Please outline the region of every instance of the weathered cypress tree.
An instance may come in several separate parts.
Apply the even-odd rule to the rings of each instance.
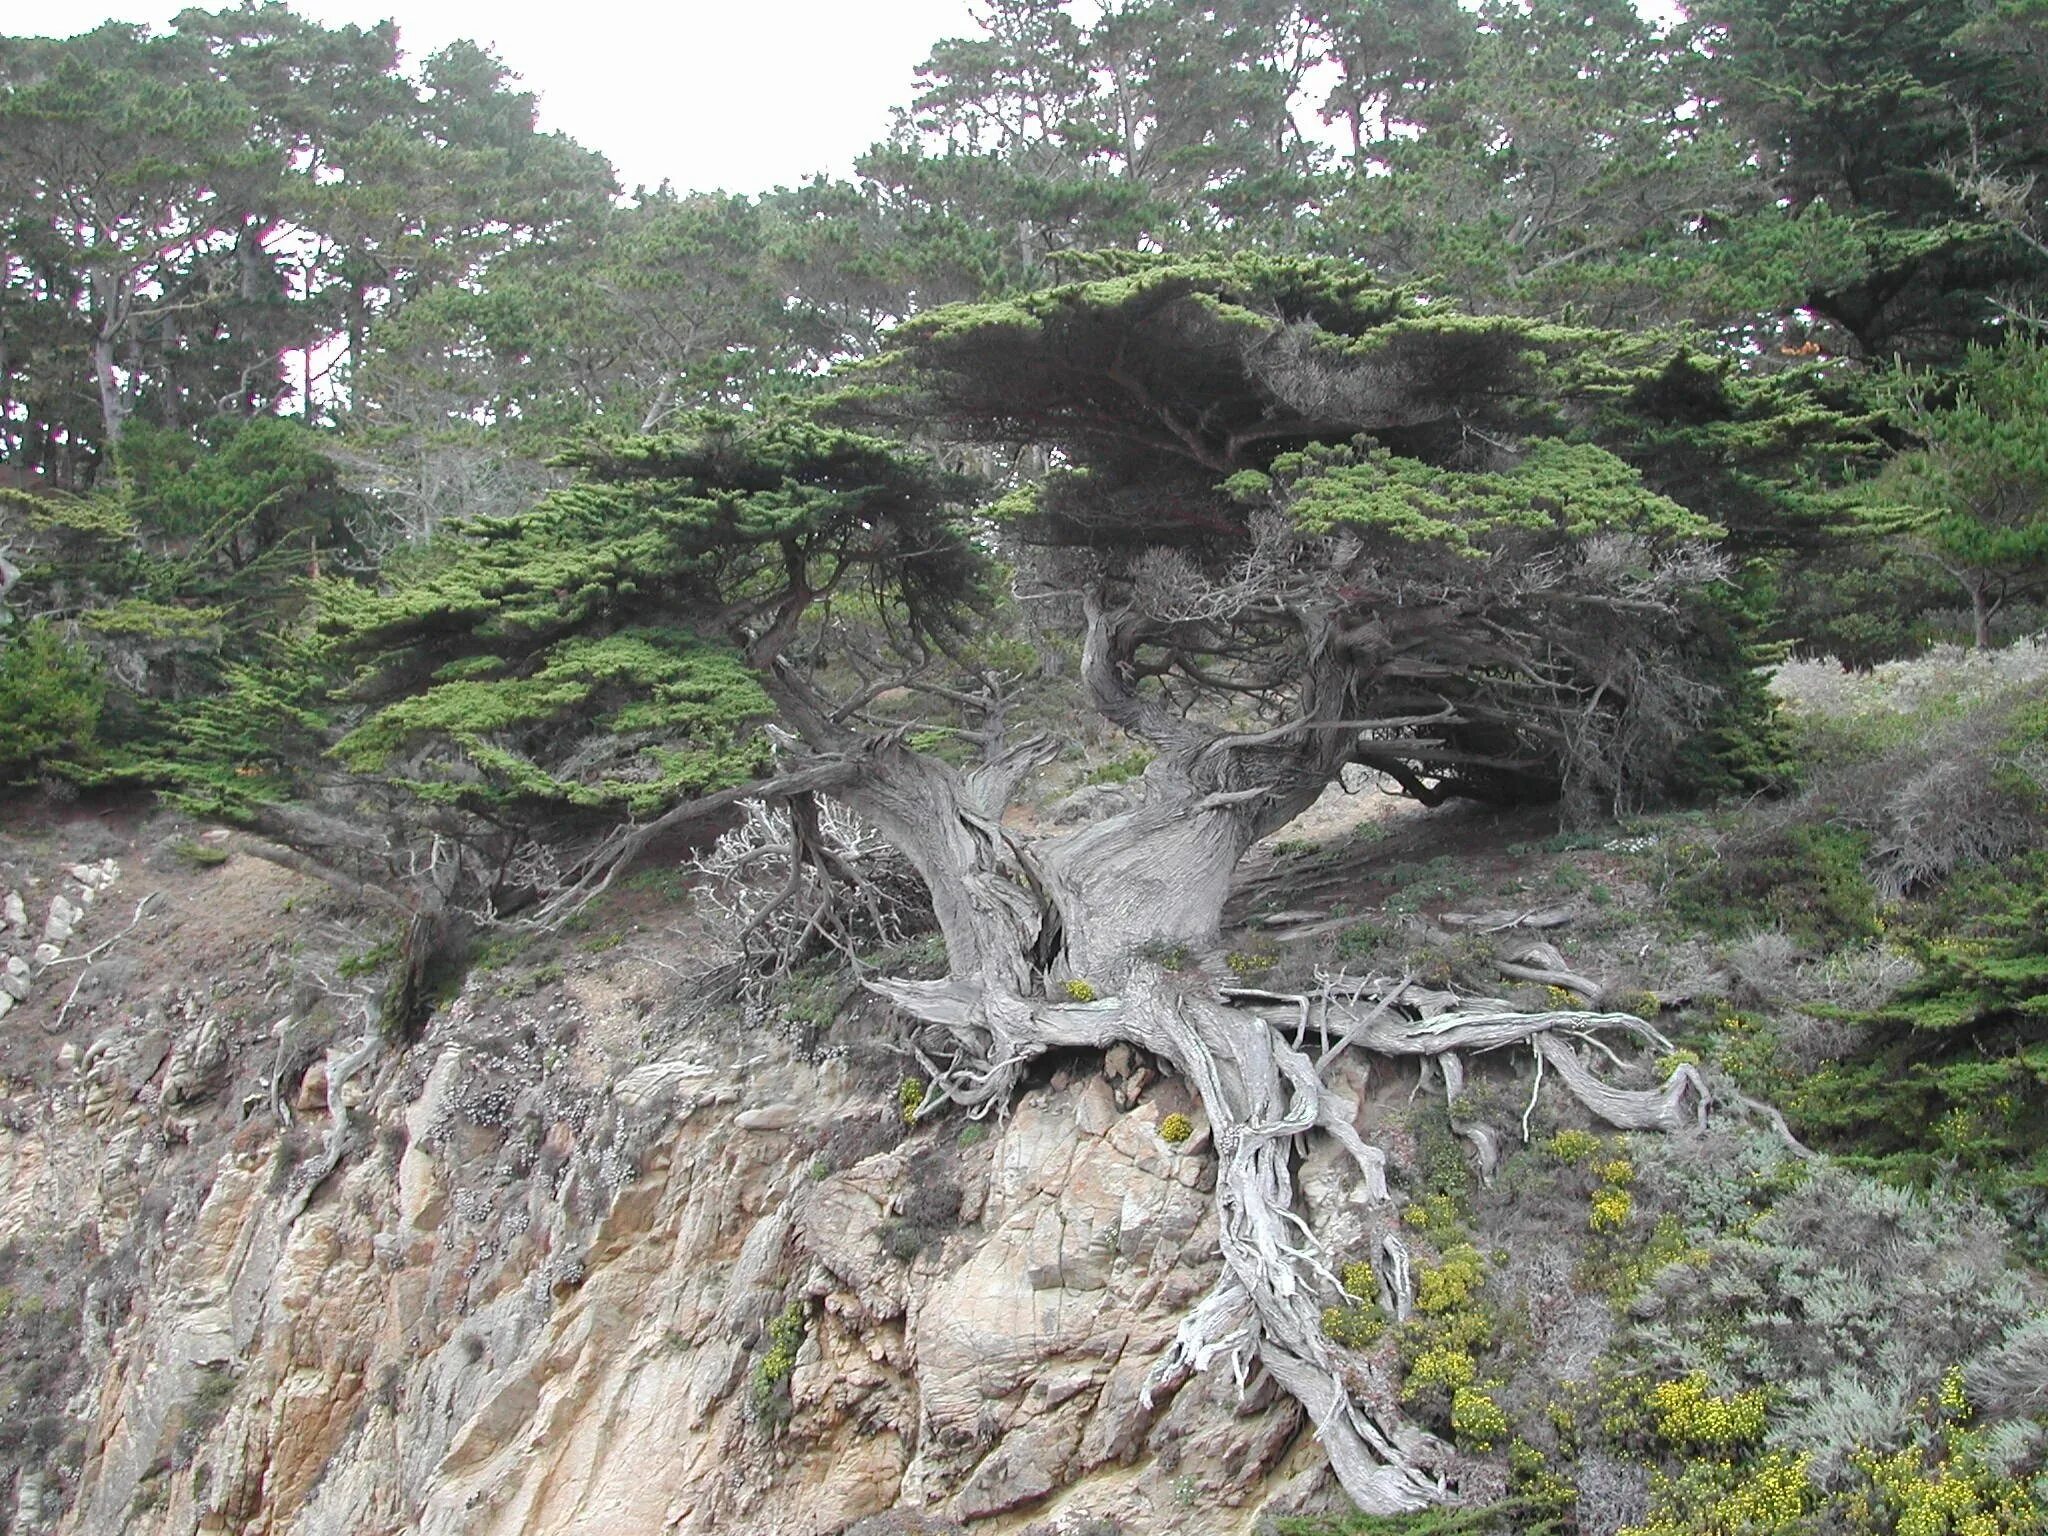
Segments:
[[[1627,1015],[1529,1014],[1405,986],[1322,1012],[1333,1047],[1316,1061],[1286,1035],[1311,1005],[1233,990],[1216,948],[1234,866],[1355,762],[1415,793],[1630,803],[1682,786],[1687,743],[1747,698],[1745,641],[1721,600],[1717,485],[1754,510],[1768,496],[1765,466],[1835,418],[1729,378],[1685,393],[1682,421],[1658,414],[1683,346],[1516,320],[1475,319],[1332,265],[1268,259],[1182,264],[1123,257],[1087,262],[1078,281],[1007,303],[941,310],[911,324],[838,408],[958,442],[1034,446],[1061,467],[990,507],[1028,575],[1080,630],[1084,703],[1156,752],[1132,808],[1059,836],[1026,837],[1003,823],[1004,806],[1058,743],[1034,736],[956,769],[859,713],[886,683],[842,658],[886,643],[910,672],[950,645],[979,573],[948,483],[902,449],[815,418],[700,419],[685,433],[585,451],[583,483],[524,516],[485,521],[419,575],[381,595],[330,587],[321,624],[328,663],[359,668],[330,717],[342,761],[415,809],[402,859],[421,921],[548,894],[574,901],[652,829],[747,793],[828,793],[860,811],[906,854],[928,887],[951,967],[943,981],[871,980],[911,1018],[932,1078],[923,1108],[999,1109],[1032,1059],[1052,1048],[1134,1042],[1167,1060],[1200,1096],[1215,1136],[1225,1277],[1155,1369],[1155,1386],[1224,1356],[1262,1365],[1313,1414],[1343,1485],[1367,1509],[1410,1509],[1442,1496],[1443,1446],[1360,1403],[1362,1363],[1321,1328],[1336,1283],[1292,1206],[1296,1140],[1318,1129],[1340,1140],[1387,1217],[1377,1239],[1405,1274],[1383,1163],[1321,1071],[1345,1047],[1440,1060],[1455,1096],[1459,1051],[1524,1045],[1598,1115],[1637,1129],[1683,1124],[1705,1088],[1689,1066],[1652,1091],[1606,1084],[1554,1029],[1600,1023],[1654,1035]],[[1684,504],[1610,449],[1723,429],[1722,450],[1681,464]],[[759,727],[773,715],[789,733],[772,777]]]

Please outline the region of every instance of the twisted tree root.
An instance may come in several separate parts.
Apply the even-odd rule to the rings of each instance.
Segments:
[[[1252,991],[1210,998],[1156,967],[1139,964],[1119,995],[1083,1003],[1034,1000],[953,977],[943,981],[869,980],[869,988],[952,1037],[956,1060],[944,1070],[922,1055],[932,1077],[920,1115],[950,1101],[978,1114],[1004,1107],[1029,1061],[1051,1049],[1133,1043],[1165,1059],[1197,1093],[1208,1115],[1218,1159],[1216,1198],[1224,1276],[1185,1320],[1147,1380],[1145,1402],[1196,1372],[1227,1362],[1242,1388],[1260,1367],[1304,1405],[1347,1494],[1367,1513],[1398,1514],[1445,1501],[1449,1447],[1411,1423],[1383,1420],[1360,1405],[1347,1384],[1362,1367],[1322,1331],[1322,1308],[1344,1294],[1312,1231],[1296,1212],[1292,1160],[1297,1139],[1314,1129],[1329,1132],[1352,1158],[1369,1203],[1387,1205],[1386,1155],[1355,1130],[1356,1108],[1322,1073],[1347,1047],[1437,1062],[1455,1120],[1466,1074],[1460,1053],[1525,1046],[1592,1115],[1621,1129],[1674,1131],[1704,1121],[1712,1096],[1696,1069],[1682,1064],[1656,1089],[1621,1089],[1600,1079],[1565,1036],[1593,1039],[1599,1030],[1622,1030],[1652,1047],[1669,1048],[1661,1033],[1633,1014],[1574,1011],[1514,1013],[1498,1002],[1413,987],[1409,979],[1349,979],[1346,989],[1326,986],[1320,999]],[[1412,1282],[1406,1250],[1394,1239],[1380,1245],[1395,1318],[1408,1314]],[[1475,1123],[1460,1128],[1486,1168],[1499,1152],[1491,1130]],[[1317,1007],[1326,1048],[1317,1060],[1303,1052]]]

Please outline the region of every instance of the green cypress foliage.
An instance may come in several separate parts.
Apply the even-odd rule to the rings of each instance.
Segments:
[[[1685,787],[1728,787],[1769,777],[1781,756],[1753,670],[1761,660],[1755,587],[1701,579],[1711,545],[1734,532],[1737,552],[1787,543],[1786,524],[1823,514],[1806,469],[1818,448],[1846,462],[1870,443],[1869,423],[1810,373],[1751,379],[1677,339],[1462,311],[1447,302],[1382,283],[1359,265],[1258,253],[1189,260],[1100,251],[1060,262],[1072,282],[992,303],[944,308],[908,322],[847,407],[982,443],[1051,445],[1064,466],[993,509],[1026,542],[1085,552],[1100,578],[1156,589],[1162,548],[1195,580],[1223,584],[1278,518],[1322,547],[1290,558],[1329,562],[1327,597],[1357,647],[1384,629],[1410,648],[1412,615],[1445,602],[1421,687],[1385,687],[1371,663],[1357,663],[1352,716],[1454,709],[1464,722],[1440,732],[1462,764],[1439,776],[1457,792],[1517,798],[1570,786],[1618,804]],[[1267,647],[1266,676],[1292,667],[1272,653],[1294,630],[1243,607],[1207,630],[1159,612],[1132,632],[1163,637],[1180,656]],[[1612,734],[1588,754],[1512,681],[1541,673]],[[1664,690],[1682,675],[1716,697],[1704,711]]]
[[[52,623],[38,621],[0,631],[0,731],[0,787],[27,781],[44,772],[77,776],[90,771],[103,754],[98,735],[105,694],[105,683],[93,658]]]
[[[1952,1171],[1990,1194],[2048,1199],[2048,859],[2036,855],[1957,878],[1940,903],[1939,919],[1908,942],[1925,969],[1920,979],[1891,1002],[1861,1017],[1869,1032],[1866,1046],[1854,1060],[1824,1066],[1799,1092],[1796,1107],[1802,1121],[1846,1135],[1865,1151],[1856,1159],[1921,1180]]]
[[[680,799],[745,781],[767,767],[767,746],[756,729],[775,709],[760,676],[805,610],[829,598],[874,614],[910,642],[956,631],[979,568],[945,511],[950,484],[917,458],[881,441],[797,416],[767,421],[705,414],[663,437],[587,444],[567,458],[584,476],[527,513],[476,521],[383,591],[332,579],[317,584],[314,662],[348,678],[330,711],[345,728],[333,751],[344,768],[393,783],[420,801],[529,820],[560,812],[610,819],[649,815]]]

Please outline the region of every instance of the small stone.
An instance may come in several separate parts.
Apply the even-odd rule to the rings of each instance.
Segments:
[[[777,1131],[784,1130],[795,1124],[801,1115],[800,1107],[793,1103],[780,1102],[743,1110],[733,1118],[737,1129],[756,1131]]]
[[[43,933],[45,941],[61,944],[69,937],[82,913],[80,909],[61,894],[52,898]]]
[[[19,891],[8,891],[0,901],[0,919],[9,927],[17,929],[25,928],[27,924],[26,908]]]
[[[328,1073],[324,1063],[315,1061],[307,1070],[301,1080],[293,1101],[293,1108],[307,1111],[322,1110],[326,1109]]]
[[[1130,1075],[1135,1063],[1134,1053],[1127,1043],[1119,1043],[1109,1048],[1104,1057],[1104,1074],[1114,1082]]]
[[[76,1071],[80,1058],[79,1050],[75,1042],[67,1041],[58,1049],[57,1060],[60,1069],[69,1072]]]
[[[62,950],[55,944],[46,941],[38,944],[32,955],[32,964],[37,967],[47,966],[62,957]]]
[[[1103,1077],[1093,1077],[1082,1090],[1076,1104],[1076,1122],[1081,1131],[1089,1135],[1098,1136],[1106,1134],[1118,1119],[1118,1112],[1114,1094],[1108,1082]]]

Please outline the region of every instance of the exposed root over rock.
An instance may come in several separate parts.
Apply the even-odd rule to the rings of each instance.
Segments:
[[[1357,1166],[1361,1194],[1370,1204],[1389,1205],[1385,1153],[1357,1133],[1357,1106],[1325,1078],[1331,1063],[1347,1048],[1435,1063],[1454,1119],[1487,1173],[1500,1154],[1496,1132],[1460,1114],[1466,1054],[1525,1048],[1588,1113],[1623,1130],[1675,1130],[1704,1121],[1712,1096],[1696,1068],[1681,1064],[1656,1088],[1624,1088],[1605,1081],[1580,1055],[1583,1044],[1613,1056],[1600,1034],[1618,1033],[1659,1048],[1667,1045],[1653,1027],[1631,1014],[1567,1011],[1516,1014],[1492,999],[1463,999],[1395,978],[1332,977],[1319,996],[1211,992],[1204,980],[1139,963],[1116,995],[1084,1002],[1039,1002],[978,990],[956,978],[935,982],[873,980],[868,985],[911,1015],[942,1030],[947,1047],[922,1052],[932,1075],[921,1114],[951,1102],[978,1114],[1002,1108],[1026,1064],[1049,1049],[1134,1043],[1168,1061],[1198,1094],[1208,1115],[1218,1160],[1216,1191],[1224,1273],[1213,1293],[1191,1311],[1148,1381],[1147,1396],[1174,1388],[1187,1373],[1226,1364],[1242,1384],[1262,1369],[1306,1407],[1345,1490],[1361,1509],[1377,1514],[1415,1510],[1446,1499],[1449,1448],[1420,1428],[1364,1403],[1392,1403],[1392,1383],[1371,1381],[1368,1362],[1333,1342],[1322,1330],[1322,1309],[1344,1294],[1317,1239],[1296,1209],[1293,1163],[1298,1140],[1316,1129],[1332,1134]],[[1395,1316],[1406,1313],[1409,1268],[1405,1248],[1389,1255],[1384,1244]],[[1317,1060],[1298,1047],[1312,1033],[1328,1042]]]

